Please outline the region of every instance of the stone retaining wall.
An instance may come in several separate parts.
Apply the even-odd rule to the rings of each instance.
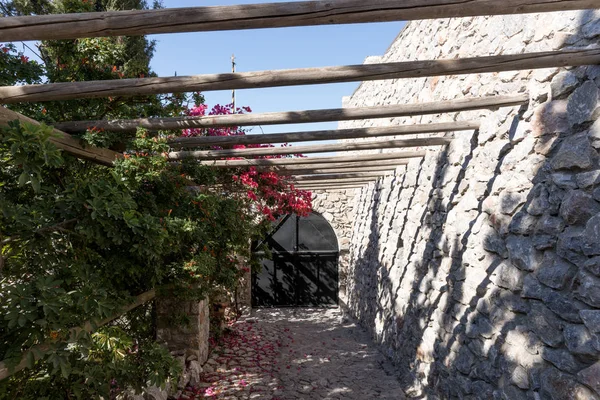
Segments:
[[[476,111],[439,115],[339,123],[341,128],[480,119],[483,127],[477,132],[455,133],[456,139],[448,148],[429,149],[424,160],[415,160],[388,177],[358,192],[354,199],[347,287],[348,307],[398,367],[408,396],[428,395],[432,398],[507,399],[600,399],[600,168],[598,150],[600,146],[600,66],[565,69],[551,69],[363,83],[343,104],[350,107],[426,102],[477,96],[513,94],[528,91],[531,103],[526,107],[508,107],[493,111]],[[594,45],[600,35],[600,12],[565,12],[541,14],[418,21],[410,22],[383,57],[369,57],[368,62],[442,59],[553,50],[565,47]]]
[[[353,207],[354,189],[346,189],[342,190],[317,190],[313,191],[313,210],[319,213],[330,223],[334,230],[338,239],[338,244],[340,252],[339,267],[339,295],[342,302],[346,302],[346,296],[347,274],[349,263],[349,251],[351,232],[355,214]]]

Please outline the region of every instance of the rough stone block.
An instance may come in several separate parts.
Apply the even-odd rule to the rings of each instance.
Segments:
[[[523,282],[526,274],[527,273],[517,268],[509,262],[503,262],[498,265],[490,279],[493,283],[502,288],[507,289],[513,291],[520,291],[523,286]]]
[[[552,79],[551,84],[551,91],[552,99],[559,99],[571,93],[576,88],[579,83],[579,79],[573,72],[569,71],[563,71],[558,74]]]
[[[587,122],[596,120],[600,114],[600,91],[593,81],[585,81],[580,87],[575,90],[568,100],[567,111],[567,117],[568,121],[571,126],[577,126]]]
[[[600,400],[590,389],[576,381],[576,379],[553,368],[549,368],[542,373],[541,382],[542,393],[549,398],[553,400],[563,400],[567,399],[572,400]]]
[[[530,238],[517,236],[513,235],[509,235],[506,241],[506,245],[509,253],[509,258],[515,266],[525,271],[535,271],[540,266],[542,259],[542,255],[539,251],[535,250]]]
[[[560,216],[564,219],[566,223],[571,225],[578,224],[586,224],[590,218],[599,213],[600,213],[600,203],[594,200],[592,196],[587,193],[580,190],[576,190],[568,193],[564,199],[560,209]]]
[[[597,158],[597,155],[586,134],[580,134],[565,138],[556,153],[552,158],[550,162],[551,167],[555,170],[587,169],[593,166],[595,158]]]
[[[579,228],[568,227],[560,236],[557,244],[557,253],[558,255],[576,265],[583,265],[588,261],[588,257],[584,256],[582,248],[583,235],[583,230]]]
[[[566,225],[562,218],[556,217],[549,215],[543,215],[539,220],[536,226],[535,234],[557,235],[563,231]]]
[[[509,224],[508,229],[511,233],[525,235],[529,235],[533,233],[538,222],[538,218],[533,216],[522,210],[515,214]]]
[[[550,252],[545,254],[541,268],[537,272],[537,277],[540,282],[554,289],[564,289],[573,278],[577,270],[574,265],[558,257],[552,252]]]
[[[600,310],[580,310],[580,315],[585,325],[592,334],[600,333]]]
[[[588,256],[593,256],[600,255],[600,214],[596,214],[591,218],[587,221],[586,228],[583,234],[583,242],[581,247],[584,254]]]
[[[600,361],[587,368],[579,372],[578,375],[579,380],[586,385],[594,390],[596,394],[600,395]]]
[[[575,290],[575,294],[577,298],[585,303],[590,305],[596,308],[600,308],[600,278],[587,273],[582,269],[577,275],[574,284]]]
[[[596,170],[597,171],[592,171],[579,173],[575,176],[578,187],[584,189],[597,186],[600,184],[600,171]]]
[[[531,311],[527,316],[528,323],[532,330],[539,336],[543,343],[549,346],[556,347],[563,343],[564,339],[562,332],[562,327],[563,323],[557,318],[555,314],[551,311],[541,302],[532,302]]]
[[[547,361],[551,363],[559,369],[566,372],[571,373],[576,373],[580,369],[580,365],[572,354],[566,349],[562,349],[544,348],[542,351],[542,358]]]
[[[599,353],[594,346],[595,339],[584,325],[569,325],[564,328],[563,333],[565,338],[565,342],[570,352],[574,354],[584,356],[597,357]]]

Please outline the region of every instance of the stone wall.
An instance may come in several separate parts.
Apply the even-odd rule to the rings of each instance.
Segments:
[[[600,168],[598,150],[600,146],[600,66],[440,77],[363,83],[344,105],[353,107],[435,101],[467,97],[530,92],[530,104],[526,107],[508,107],[497,110],[340,123],[340,128],[480,119],[483,125],[479,131],[456,133],[454,142],[445,148],[429,149],[424,160],[414,160],[395,174],[357,192],[354,200],[347,288],[349,308],[398,367],[408,396],[436,398],[505,399],[600,399]],[[409,23],[384,56],[368,58],[367,62],[443,59],[540,51],[594,45],[600,35],[600,13],[590,11],[419,21]]]
[[[342,302],[346,302],[346,296],[347,274],[349,262],[349,249],[352,226],[355,214],[353,207],[354,189],[346,189],[342,190],[317,190],[313,191],[313,210],[319,213],[330,223],[334,230],[338,239],[338,246],[340,250],[339,269],[339,283],[340,287],[339,296]]]
[[[202,366],[207,360],[209,355],[209,330],[210,326],[209,315],[209,300],[205,299],[201,301],[187,300],[177,297],[161,296],[156,297],[157,324],[157,341],[166,346],[172,355],[177,358],[181,365],[183,373],[177,385],[173,384],[166,389],[151,388],[147,389],[158,393],[150,400],[159,400],[166,392],[178,393],[189,385],[195,386],[199,383]],[[179,399],[179,394],[174,397]]]

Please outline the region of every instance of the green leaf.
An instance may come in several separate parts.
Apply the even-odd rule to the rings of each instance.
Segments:
[[[35,358],[33,353],[31,350],[27,352],[26,359],[26,364],[27,368],[33,368],[35,362]]]
[[[22,172],[19,177],[18,180],[18,185],[20,186],[24,186],[28,181],[29,176],[26,172]]]

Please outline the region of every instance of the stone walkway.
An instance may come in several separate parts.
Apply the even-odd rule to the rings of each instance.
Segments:
[[[200,385],[184,392],[181,400],[206,398],[221,399],[259,399],[282,400],[305,399],[392,399],[401,400],[406,399],[397,380],[390,372],[394,369],[388,362],[369,342],[369,338],[363,330],[352,322],[344,320],[339,309],[263,309],[254,311],[252,319],[234,325],[233,330],[213,352],[204,367]]]

